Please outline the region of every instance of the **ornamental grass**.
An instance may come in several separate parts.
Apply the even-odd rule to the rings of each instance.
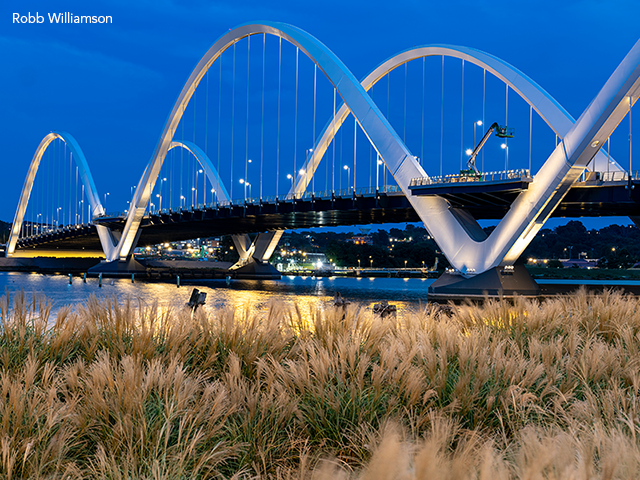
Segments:
[[[53,319],[48,300],[19,294],[0,299],[0,478],[197,479],[201,478],[352,479],[623,479],[640,477],[640,300],[614,291],[592,296],[582,289],[577,294],[539,301],[519,298],[512,302],[490,300],[481,305],[453,306],[450,312],[429,304],[397,318],[382,318],[357,305],[300,310],[273,303],[265,310],[224,308],[198,311],[165,309],[139,301],[89,298],[85,304],[59,309]]]

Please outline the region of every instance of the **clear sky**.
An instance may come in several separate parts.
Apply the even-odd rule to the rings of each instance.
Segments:
[[[248,0],[231,2],[203,0],[108,0],[74,1],[4,0],[0,3],[1,123],[5,141],[0,154],[3,176],[0,207],[0,219],[11,222],[30,160],[40,140],[52,129],[73,133],[86,154],[99,191],[111,193],[110,202],[122,209],[153,151],[165,121],[182,86],[199,59],[221,34],[242,23],[263,20],[280,21],[298,26],[322,40],[360,79],[385,58],[415,45],[438,43],[470,46],[498,56],[526,73],[561,103],[574,117],[578,117],[638,38],[637,22],[640,12],[638,0],[502,2],[490,1],[327,1],[321,2]],[[77,15],[110,15],[114,23],[107,25],[48,24],[48,13],[71,12]],[[44,15],[44,24],[14,24],[13,13]]]

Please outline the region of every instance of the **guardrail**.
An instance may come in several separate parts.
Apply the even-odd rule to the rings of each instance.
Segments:
[[[530,169],[515,169],[513,170],[486,172],[478,174],[470,173],[449,174],[443,176],[421,177],[412,179],[410,183],[410,187],[427,186],[436,184],[489,182],[494,181],[526,179],[531,179]]]
[[[211,202],[204,204],[193,205],[172,209],[167,208],[152,210],[149,212],[155,215],[197,211],[209,208],[213,209],[221,207],[252,205],[259,205],[263,203],[288,202],[296,200],[309,200],[313,199],[324,200],[329,200],[333,198],[346,198],[354,196],[359,196],[402,192],[401,188],[397,185],[386,185],[378,188],[374,187],[368,187],[350,188],[339,190],[329,190],[314,192],[305,192],[301,194],[288,194],[284,196],[270,196],[261,198],[256,197],[237,199],[231,201]],[[119,212],[108,212],[96,218],[122,218],[127,216],[127,211]]]

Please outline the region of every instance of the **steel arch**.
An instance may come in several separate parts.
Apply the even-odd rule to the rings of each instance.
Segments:
[[[83,152],[74,137],[70,133],[54,131],[44,137],[37,148],[32,160],[23,186],[13,222],[11,231],[6,250],[6,256],[10,257],[14,254],[17,241],[23,222],[34,181],[43,155],[51,143],[56,139],[62,140],[69,148],[79,171],[79,175],[85,188],[85,192],[91,208],[92,216],[104,214],[104,209],[99,199],[99,195]],[[101,242],[104,248],[108,234],[106,227],[97,227]]]
[[[211,183],[218,198],[225,202],[229,202],[231,199],[216,169],[210,159],[202,149],[194,143],[186,141],[173,141],[170,145],[168,151],[174,148],[183,148],[194,156],[204,170],[205,174]],[[251,240],[248,234],[242,234],[240,235],[231,235],[232,239],[240,256],[240,264],[247,263],[255,250]]]
[[[553,97],[528,76],[510,64],[492,55],[473,48],[449,45],[426,45],[406,50],[386,60],[368,74],[360,83],[367,92],[387,74],[408,62],[429,56],[443,56],[467,61],[490,72],[505,83],[536,111],[547,125],[562,139],[576,121]],[[314,146],[312,154],[303,169],[305,173],[296,172],[297,180],[289,194],[298,196],[304,193],[331,142],[351,112],[346,104],[343,104],[336,113],[335,118],[330,120]],[[611,160],[611,167],[616,171],[623,171],[619,164],[599,151],[594,162],[592,170],[596,170],[595,165]]]

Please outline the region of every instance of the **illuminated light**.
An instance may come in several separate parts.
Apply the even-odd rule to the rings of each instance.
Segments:
[[[596,147],[598,146],[600,142],[598,141],[600,140],[595,140],[592,144],[591,142],[591,147],[595,148]]]
[[[240,179],[239,182],[240,184],[244,184],[244,179]]]
[[[343,169],[346,170],[348,170],[350,168],[346,165],[344,165]]]
[[[476,125],[480,126],[484,125],[483,124],[482,120],[478,120],[476,123]]]
[[[300,169],[299,172],[300,175],[304,175],[305,174],[305,170],[304,169]]]
[[[469,157],[473,152],[472,149],[468,148],[465,152]]]
[[[507,146],[504,142],[502,145],[501,143],[501,148],[504,149],[508,148],[507,147]]]

